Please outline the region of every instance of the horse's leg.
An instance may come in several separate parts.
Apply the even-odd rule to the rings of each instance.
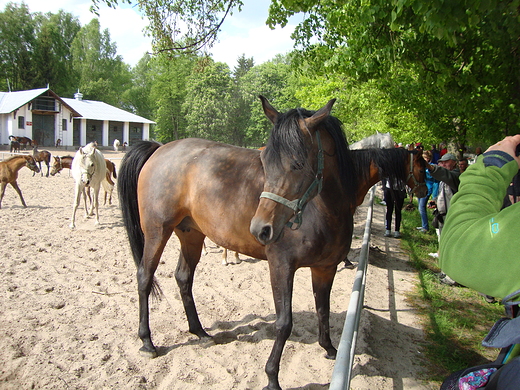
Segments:
[[[85,214],[85,218],[88,218],[89,213],[88,212],[87,195],[88,193],[89,202],[92,203],[90,195],[90,187],[83,187],[82,192],[84,202]]]
[[[241,262],[240,257],[239,259],[239,254],[238,252],[234,252],[235,254],[235,264],[240,264]]]
[[[75,190],[75,196],[73,204],[73,210],[71,219],[70,228],[73,229],[75,228],[75,219],[76,211],[79,205],[82,192],[84,196],[84,188],[81,188],[81,185],[77,184],[76,183]]]
[[[12,187],[15,189],[19,196],[22,204],[25,209],[27,207],[23,197],[22,194],[22,193],[16,181],[15,181],[11,183]],[[3,197],[3,194],[2,195]]]
[[[37,161],[35,162],[38,163],[40,171],[41,171],[41,163]],[[32,176],[33,177],[34,177],[36,172],[34,170]],[[43,172],[42,175],[43,177]]]
[[[156,349],[151,339],[151,332],[149,324],[149,296],[155,286],[154,275],[165,246],[173,231],[165,231],[162,227],[158,227],[153,234],[145,235],[145,239],[143,251],[143,257],[137,267],[137,278],[139,302],[139,322],[138,335],[143,344],[139,351],[141,355],[154,359],[157,355]]]
[[[268,384],[263,390],[281,390],[278,378],[280,362],[284,346],[291,333],[293,324],[292,311],[292,296],[295,270],[285,259],[270,255],[268,256],[271,284],[275,306],[276,314],[276,338],[272,350],[265,367],[265,371],[268,377]]]
[[[181,243],[181,249],[175,275],[176,280],[179,287],[181,296],[183,303],[189,326],[190,333],[197,335],[199,338],[210,337],[202,327],[196,308],[192,292],[194,273],[197,265],[200,259],[205,236],[201,233],[193,229],[184,229],[184,231],[176,228],[176,233]]]
[[[50,166],[50,162],[49,161],[46,163],[47,167],[47,172],[46,177],[49,177]],[[43,176],[43,171],[42,174]]]
[[[95,207],[95,225],[99,225],[100,224],[99,219],[99,200],[100,184],[99,182],[97,186],[93,188],[94,195],[93,196],[93,202],[91,205],[91,209],[90,214],[91,216]]]
[[[326,358],[331,359],[336,359],[337,350],[332,344],[330,337],[330,328],[329,324],[330,312],[330,295],[333,282],[336,272],[336,266],[332,267],[322,268],[311,268],[312,282],[316,308],[318,317],[319,331],[319,345],[327,351]]]
[[[224,265],[228,265],[227,258],[227,252],[228,252],[226,248],[223,248],[222,260],[222,264]]]
[[[6,182],[2,182],[1,184],[0,182],[0,210],[1,208],[1,204],[4,196],[5,190],[7,184]]]

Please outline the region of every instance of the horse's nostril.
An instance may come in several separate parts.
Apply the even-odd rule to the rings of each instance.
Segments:
[[[260,241],[265,243],[271,240],[272,232],[271,226],[267,225],[260,230],[259,237]]]

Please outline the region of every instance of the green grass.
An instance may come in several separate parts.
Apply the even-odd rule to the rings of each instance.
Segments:
[[[403,211],[401,247],[408,253],[410,261],[418,272],[419,283],[408,298],[420,315],[427,340],[424,350],[429,363],[428,372],[429,380],[441,381],[452,372],[468,367],[495,360],[499,350],[482,347],[481,342],[495,321],[504,316],[504,307],[497,303],[491,304],[486,302],[484,298],[475,291],[464,287],[447,286],[440,283],[437,274],[440,270],[436,259],[427,254],[437,252],[438,246],[437,237],[434,229],[430,226],[430,232],[425,234],[415,228],[422,225],[419,213],[417,208],[412,211]],[[414,201],[416,207],[418,202]]]

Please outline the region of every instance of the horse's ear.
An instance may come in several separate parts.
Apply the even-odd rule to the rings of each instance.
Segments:
[[[330,115],[331,110],[334,103],[335,103],[336,99],[331,99],[326,105],[316,112],[310,117],[305,119],[306,126],[309,128],[312,128],[316,126],[323,120]]]
[[[260,95],[259,96],[259,97],[262,103],[263,109],[265,114],[274,125],[279,115],[279,112],[275,109],[272,106],[264,96]]]

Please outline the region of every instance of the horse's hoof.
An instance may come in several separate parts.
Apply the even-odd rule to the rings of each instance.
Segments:
[[[334,353],[327,353],[325,354],[325,358],[330,360],[334,360],[336,359],[337,351],[334,351]]]
[[[70,229],[75,229],[75,224],[71,224],[69,225]]]
[[[147,358],[152,359],[157,357],[157,353],[155,350],[151,351],[148,350],[143,347],[141,349],[140,347],[139,354],[142,356]]]

